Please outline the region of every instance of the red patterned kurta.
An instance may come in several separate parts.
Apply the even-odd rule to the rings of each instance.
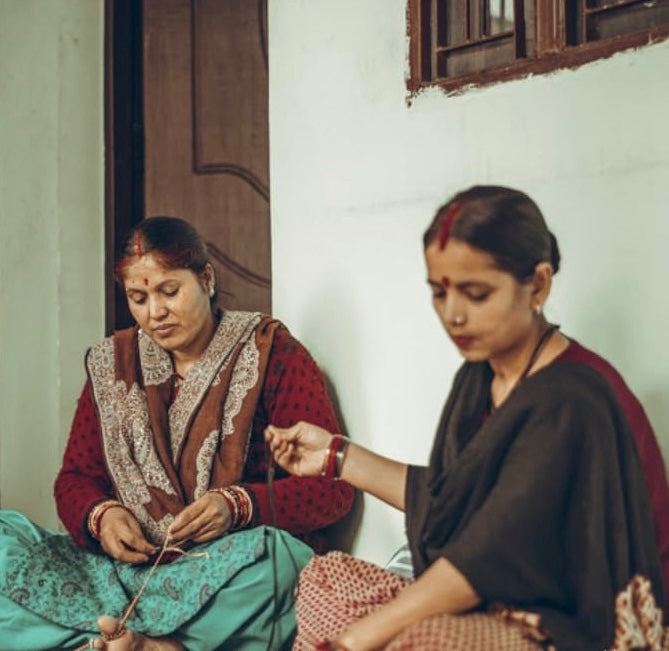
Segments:
[[[252,491],[258,512],[256,518],[257,524],[275,524],[308,543],[318,552],[324,552],[330,547],[324,528],[341,519],[351,509],[354,491],[347,483],[316,477],[312,478],[288,477],[278,468],[274,488],[276,523],[272,523],[266,479],[267,468],[263,432],[268,423],[286,427],[300,420],[307,420],[334,432],[339,431],[339,426],[320,370],[306,349],[283,327],[279,327],[274,338],[265,380],[256,411],[243,479],[244,485]],[[88,511],[98,501],[115,497],[102,452],[100,428],[96,409],[92,400],[90,383],[86,382],[74,418],[61,469],[55,483],[55,497],[60,518],[70,534],[81,547],[90,544],[86,523]]]

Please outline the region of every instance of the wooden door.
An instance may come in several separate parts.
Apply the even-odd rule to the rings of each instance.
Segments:
[[[268,169],[268,95],[266,29],[266,0],[143,0],[142,37],[144,152],[144,216],[169,215],[180,216],[191,222],[206,239],[216,270],[221,305],[230,309],[271,310],[271,274]]]

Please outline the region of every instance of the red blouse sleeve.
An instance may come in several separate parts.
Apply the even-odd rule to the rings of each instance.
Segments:
[[[114,491],[104,463],[97,413],[92,400],[90,384],[86,382],[78,402],[61,468],[55,481],[54,492],[59,517],[76,544],[82,547],[88,546],[92,543],[87,531],[87,514],[91,507],[101,500],[114,498]]]
[[[263,388],[262,399],[257,410],[245,473],[245,484],[254,494],[258,523],[275,525],[301,537],[321,551],[328,547],[325,537],[307,535],[338,521],[350,511],[355,491],[348,483],[319,477],[303,477],[289,476],[277,466],[273,489],[276,520],[272,517],[267,479],[267,458],[264,440],[264,428],[270,423],[282,427],[287,427],[301,420],[309,421],[334,433],[341,431],[322,374],[310,354],[284,327],[280,327],[275,335]]]

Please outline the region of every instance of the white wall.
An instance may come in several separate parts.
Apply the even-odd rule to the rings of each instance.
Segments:
[[[84,382],[83,355],[85,348],[103,335],[103,4],[101,0],[0,0],[0,263],[0,506],[20,510],[41,524],[56,526],[52,487],[79,393]]]
[[[564,331],[610,359],[622,372],[647,409],[669,459],[669,411],[665,406],[669,389],[669,347],[665,343],[669,318],[668,271],[669,139],[666,134],[669,99],[669,42],[647,47],[568,71],[505,83],[448,98],[438,91],[424,93],[407,106],[405,84],[407,65],[405,0],[270,0],[269,8],[270,127],[274,310],[308,346],[336,386],[349,435],[379,452],[414,463],[426,461],[438,415],[459,360],[432,313],[419,240],[436,207],[454,192],[475,183],[498,183],[519,187],[538,201],[561,244],[564,260],[547,313]],[[403,539],[403,516],[367,496],[355,551],[364,558],[383,563]]]

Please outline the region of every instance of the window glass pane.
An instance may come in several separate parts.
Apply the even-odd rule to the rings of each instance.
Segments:
[[[515,46],[512,37],[504,37],[477,45],[471,45],[464,48],[451,51],[440,52],[437,63],[439,77],[446,77],[461,76],[493,69],[512,63],[515,59]]]
[[[627,3],[617,6],[610,0],[589,0],[586,21],[586,41],[596,41],[648,29],[669,23],[669,0],[649,0],[638,3]]]
[[[439,35],[439,44],[445,46],[455,46],[465,44],[468,40],[468,2],[471,0],[443,0],[439,5],[438,9]]]
[[[514,27],[514,4],[513,0],[486,0],[487,3],[488,27],[487,33],[492,35],[508,31],[513,31]]]

